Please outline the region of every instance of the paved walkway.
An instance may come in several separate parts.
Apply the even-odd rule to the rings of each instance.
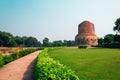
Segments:
[[[0,80],[33,80],[34,76],[33,78],[33,69],[35,61],[35,60],[37,56],[41,51],[38,51],[34,52],[28,55],[16,60],[5,65],[1,68],[0,69]]]

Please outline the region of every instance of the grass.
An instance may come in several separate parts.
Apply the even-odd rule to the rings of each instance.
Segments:
[[[51,50],[48,52],[50,57],[54,58],[55,60],[59,60],[60,62],[61,63],[68,66],[69,67],[73,70],[74,70],[77,75],[79,76],[80,80],[120,80],[120,75],[119,77],[120,73],[120,49],[114,49],[96,48],[86,49],[70,48],[60,48],[62,49],[52,50]]]

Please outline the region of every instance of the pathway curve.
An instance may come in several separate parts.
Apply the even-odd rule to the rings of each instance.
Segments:
[[[37,56],[41,51],[37,51],[35,52],[34,52],[23,57],[16,60],[5,65],[3,66],[5,67],[0,68],[0,80],[33,80],[34,76],[33,78],[33,71],[34,67],[33,69],[35,61],[35,60]]]

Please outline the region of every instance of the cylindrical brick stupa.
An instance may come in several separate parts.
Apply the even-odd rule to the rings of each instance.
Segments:
[[[75,38],[75,45],[85,45],[94,46],[98,45],[98,38],[95,34],[94,24],[88,21],[86,21],[82,22],[82,23],[78,25],[78,33]]]

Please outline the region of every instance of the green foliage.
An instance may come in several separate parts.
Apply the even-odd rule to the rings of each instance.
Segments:
[[[35,66],[35,77],[36,79],[34,80],[79,80],[77,76],[76,76],[72,70],[65,66],[64,66],[58,62],[49,57],[47,53],[48,51],[47,47],[46,49],[45,49],[38,55],[37,62]]]
[[[114,39],[115,43],[120,43],[120,35],[116,35],[118,34],[114,35]]]
[[[8,55],[5,55],[3,56],[4,60],[5,65],[6,64],[17,59],[18,58],[17,53],[12,53]],[[27,50],[23,50],[19,52],[19,57],[21,57],[31,53],[37,50],[35,49],[25,49]]]
[[[77,47],[81,49],[82,48],[87,48],[89,46],[85,45],[80,45]]]
[[[11,47],[12,46],[16,46],[16,43],[12,34],[8,32],[4,32],[0,31],[0,46],[6,46]]]
[[[25,46],[30,47],[36,47],[41,46],[41,44],[36,38],[32,37],[27,37],[24,41]]]
[[[80,80],[120,80],[120,75],[119,77],[120,73],[120,49],[115,49],[99,48],[94,48],[82,49],[78,49],[77,47],[75,48],[63,48],[51,51],[48,52],[49,56],[55,60],[59,60],[62,64],[69,66],[71,69],[75,71],[75,75],[76,74],[79,76]]]
[[[43,41],[43,45],[44,47],[48,47],[49,45],[49,39],[48,38],[44,38]]]
[[[20,56],[24,56],[33,52],[37,50],[35,49],[25,49],[27,50],[23,50],[19,52]]]
[[[16,43],[18,44],[16,45],[20,45],[23,44],[23,40],[24,41],[22,37],[16,36],[14,38]]]
[[[115,23],[115,27],[114,25],[113,30],[119,33],[120,33],[120,18],[118,18]]]
[[[110,43],[108,44],[104,44],[96,46],[96,47],[109,48],[120,48],[120,43]]]
[[[61,40],[57,41],[53,41],[53,46],[62,46],[63,45]]]
[[[10,54],[11,55],[6,55],[4,56],[4,60],[5,64],[6,64],[14,60],[13,56]]]
[[[20,45],[22,45],[28,47],[37,47],[41,46],[41,44],[36,38],[32,37],[24,37],[14,36],[10,33],[8,32],[4,32],[0,31],[0,46],[10,47],[14,47]]]
[[[0,56],[0,66],[1,68],[4,64],[4,59],[1,53]]]
[[[4,55],[4,60],[5,64],[6,64],[17,59],[17,54],[16,53],[12,53],[8,55]]]
[[[99,38],[98,41],[99,46],[100,45],[104,44],[104,39],[103,38]]]
[[[104,43],[113,43],[114,41],[114,35],[112,34],[109,34],[105,35],[104,39]]]
[[[120,35],[116,34],[117,35],[110,34],[106,34],[108,35],[105,35],[104,39],[100,38],[98,40],[99,45],[98,46],[94,46],[94,47],[98,47],[109,48],[120,48]]]

